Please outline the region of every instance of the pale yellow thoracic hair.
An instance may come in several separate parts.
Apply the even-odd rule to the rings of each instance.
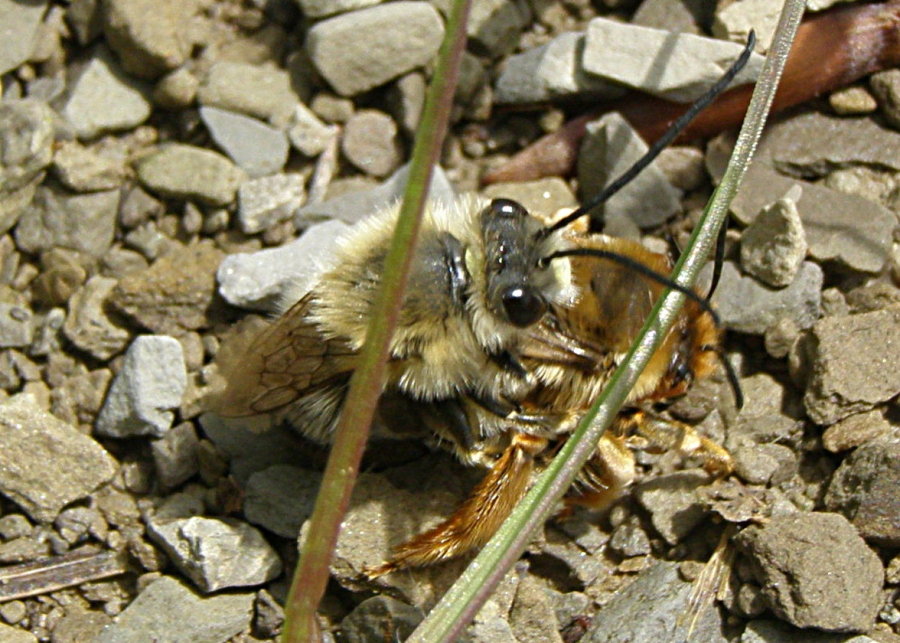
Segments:
[[[448,204],[436,201],[428,203],[423,214],[417,254],[413,264],[410,281],[392,346],[392,358],[400,359],[416,355],[404,365],[397,384],[401,390],[419,399],[435,399],[457,395],[462,389],[484,391],[498,386],[493,380],[502,376],[490,361],[490,355],[511,347],[521,331],[490,312],[486,292],[481,216],[490,200],[467,194]],[[371,309],[380,281],[383,262],[388,250],[399,210],[399,204],[393,204],[358,222],[339,239],[335,268],[325,273],[312,289],[316,299],[309,312],[324,337],[343,337],[357,350],[362,346]],[[470,280],[464,309],[451,309],[448,292],[416,290],[416,265],[429,261],[440,246],[435,240],[448,233],[465,248],[465,264]],[[550,305],[565,305],[575,300],[577,292],[572,283],[569,260],[559,260],[541,273],[539,287]],[[553,234],[534,242],[545,244],[547,255],[566,246],[563,235]],[[307,293],[288,291],[281,306],[286,310]]]

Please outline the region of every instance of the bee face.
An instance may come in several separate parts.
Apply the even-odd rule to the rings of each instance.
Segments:
[[[542,244],[537,241],[542,227],[518,202],[506,199],[494,199],[482,213],[481,231],[485,248],[485,281],[487,285],[486,299],[495,315],[520,329],[530,326],[542,318],[547,309],[548,303],[544,294],[537,273],[547,270],[540,265]]]

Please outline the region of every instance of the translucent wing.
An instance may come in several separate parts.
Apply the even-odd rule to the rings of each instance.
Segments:
[[[219,357],[220,372],[225,380],[225,387],[211,402],[212,410],[225,417],[235,417],[267,413],[281,409],[297,400],[313,389],[319,388],[336,379],[344,379],[355,368],[357,354],[346,341],[324,337],[319,326],[310,319],[310,307],[314,299],[311,294],[301,299],[282,316],[255,336],[246,347],[228,349]]]

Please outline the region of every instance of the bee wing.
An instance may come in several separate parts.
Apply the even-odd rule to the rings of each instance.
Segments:
[[[525,334],[525,339],[520,345],[518,351],[521,358],[547,364],[552,364],[589,371],[594,369],[603,359],[604,353],[600,347],[590,342],[578,338],[567,332],[556,320],[546,321],[532,326]]]
[[[357,354],[347,342],[324,337],[318,325],[309,318],[310,307],[314,297],[307,295],[295,304],[282,316],[256,336],[243,350],[235,349],[223,355],[220,361],[220,371],[226,382],[225,387],[210,403],[214,411],[227,418],[268,413],[287,406],[301,397],[307,392],[351,371],[356,367]]]

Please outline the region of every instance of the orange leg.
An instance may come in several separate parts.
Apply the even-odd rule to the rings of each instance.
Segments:
[[[703,459],[703,468],[711,475],[718,477],[725,477],[733,471],[733,462],[731,456],[726,449],[712,440],[702,436],[692,426],[674,420],[662,419],[643,412],[637,412],[630,420],[635,437],[646,443],[641,447],[650,452],[659,453],[674,449],[684,456],[697,456]]]
[[[526,434],[513,434],[512,441],[484,478],[474,489],[467,500],[445,521],[398,547],[390,560],[382,565],[365,570],[368,577],[373,578],[404,568],[428,565],[459,556],[485,544],[496,531],[528,489],[535,457],[547,447],[547,440]]]
[[[635,475],[635,460],[625,438],[607,432],[598,440],[596,452],[585,465],[576,480],[573,494],[566,498],[567,507],[578,505],[594,509],[604,509],[620,497],[627,487],[633,482]],[[563,517],[569,510],[564,509]]]

